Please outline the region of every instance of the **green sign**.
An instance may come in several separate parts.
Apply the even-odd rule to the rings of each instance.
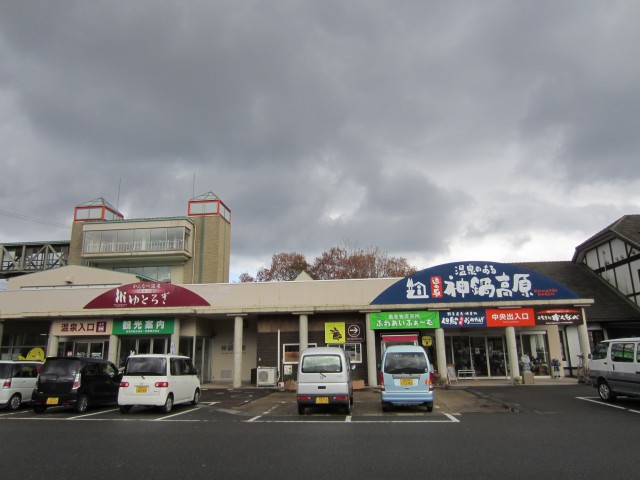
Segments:
[[[382,312],[370,313],[371,329],[376,330],[413,329],[427,329],[440,328],[439,312],[435,311],[403,311],[399,312]]]
[[[151,318],[147,319],[143,318],[130,318],[132,319],[118,320],[114,320],[113,325],[112,334],[117,335],[166,335],[174,333],[174,319],[166,318]]]

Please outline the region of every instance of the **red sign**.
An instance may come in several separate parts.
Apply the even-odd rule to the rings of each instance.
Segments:
[[[486,319],[488,327],[531,326],[535,326],[535,319],[534,310],[531,308],[513,308],[509,309],[486,309]]]
[[[102,294],[91,301],[83,308],[88,309],[123,308],[143,308],[166,307],[199,306],[209,306],[210,304],[200,296],[193,292],[183,287],[167,283],[155,282],[142,282],[120,286]]]

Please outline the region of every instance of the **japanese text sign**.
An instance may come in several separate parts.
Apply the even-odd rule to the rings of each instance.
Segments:
[[[423,270],[401,280],[389,287],[373,300],[372,305],[383,305],[476,302],[508,302],[528,300],[575,299],[579,297],[563,285],[541,274],[513,265],[494,262],[484,262],[470,261],[461,263],[451,263]]]
[[[210,304],[197,294],[185,288],[172,284],[157,282],[141,282],[121,286],[104,293],[92,300],[84,307],[85,309],[136,308],[149,308],[166,307],[189,306],[207,306]]]
[[[113,321],[113,335],[153,335],[170,334],[174,333],[174,319],[156,318],[143,319],[137,318],[130,318],[132,319],[116,320]]]
[[[431,329],[440,327],[438,312],[436,311],[431,312],[427,311],[407,311],[403,312],[380,312],[370,313],[371,330],[406,329]]]

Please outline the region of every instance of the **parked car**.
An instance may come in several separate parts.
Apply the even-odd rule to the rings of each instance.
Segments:
[[[591,356],[588,366],[590,384],[596,388],[601,399],[607,401],[614,401],[618,395],[625,396],[640,396],[640,337],[605,340],[598,345]]]
[[[12,410],[16,410],[24,403],[30,403],[33,390],[35,386],[38,374],[42,366],[42,362],[36,361],[3,361],[0,361],[0,407]]]
[[[428,412],[433,412],[434,394],[432,368],[424,348],[412,345],[394,345],[387,348],[383,355],[380,374],[381,402],[382,411],[386,412],[394,405],[425,405]]]
[[[200,401],[201,387],[197,371],[188,357],[168,354],[163,355],[149,354],[131,355],[126,361],[125,368],[118,395],[118,405],[122,413],[128,413],[133,406],[158,406],[164,414],[170,412],[175,404],[191,403],[196,406]]]
[[[121,376],[113,363],[105,360],[80,357],[49,357],[45,361],[37,381],[32,397],[34,412],[43,413],[48,407],[61,406],[72,406],[76,412],[81,413],[86,411],[89,406],[103,404],[116,403]]]
[[[297,402],[299,414],[304,414],[307,406],[342,405],[346,414],[350,414],[353,403],[353,393],[351,381],[351,368],[348,356],[342,348],[328,347],[310,347],[302,351],[299,359],[297,385]]]

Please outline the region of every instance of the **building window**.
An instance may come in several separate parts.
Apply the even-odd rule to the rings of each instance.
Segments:
[[[297,364],[299,361],[300,352],[299,348],[299,344],[283,344],[283,353],[282,364]],[[315,347],[318,345],[315,343],[309,343],[308,346],[311,347]]]
[[[332,347],[336,347],[343,348],[350,359],[350,363],[354,364],[358,364],[362,363],[362,343],[347,343],[343,344],[330,344],[326,346]]]

